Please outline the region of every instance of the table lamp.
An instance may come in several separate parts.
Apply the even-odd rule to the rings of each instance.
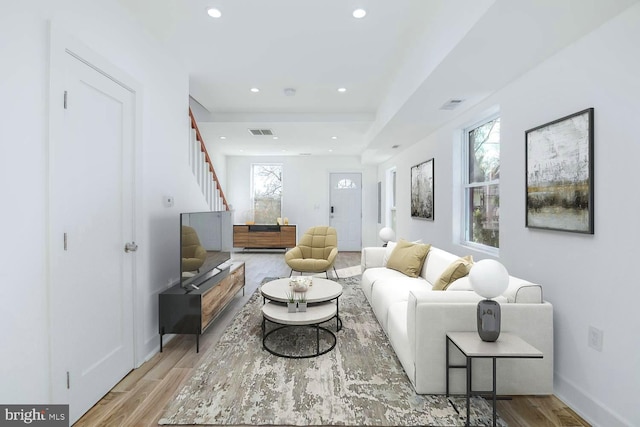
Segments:
[[[507,289],[509,281],[509,275],[507,270],[500,262],[489,259],[479,261],[473,265],[469,274],[469,278],[471,285],[475,292],[486,299],[479,302],[477,306],[477,327],[479,336],[483,341],[492,342],[497,340],[500,334],[501,318],[501,312],[499,303],[490,299],[500,295]]]
[[[388,242],[394,240],[395,238],[395,233],[393,229],[389,227],[384,227],[379,231],[379,235],[380,239],[384,242],[383,247],[386,247]]]

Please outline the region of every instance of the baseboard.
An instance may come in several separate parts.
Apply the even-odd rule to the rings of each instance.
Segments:
[[[554,394],[568,406],[572,409],[586,421],[595,427],[632,427],[632,423],[622,418],[601,402],[579,388],[572,382],[564,378],[556,372],[554,372]]]

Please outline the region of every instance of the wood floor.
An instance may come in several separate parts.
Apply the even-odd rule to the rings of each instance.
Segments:
[[[246,291],[244,297],[240,291],[225,311],[219,316],[200,338],[200,353],[195,353],[195,338],[191,336],[177,336],[165,345],[163,353],[158,353],[140,367],[133,371],[118,384],[74,425],[79,426],[155,426],[163,413],[166,405],[199,363],[200,357],[217,341],[233,318],[234,314],[244,305],[264,277],[281,277],[288,276],[290,271],[284,262],[282,253],[235,253],[232,258],[245,262],[246,276]],[[590,426],[555,396],[515,396],[512,401],[498,401],[498,414],[512,427],[567,426]],[[360,265],[360,252],[340,252],[336,262],[336,269]]]

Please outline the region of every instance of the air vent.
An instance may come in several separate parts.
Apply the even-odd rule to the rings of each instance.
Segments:
[[[311,153],[299,153],[300,156],[311,156]]]
[[[268,129],[249,129],[249,131],[252,135],[257,136],[272,136],[273,134],[272,130]]]
[[[439,108],[442,110],[453,110],[459,106],[460,104],[464,102],[464,99],[450,99],[444,104]]]

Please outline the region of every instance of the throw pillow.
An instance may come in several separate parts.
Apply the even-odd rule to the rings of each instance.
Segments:
[[[459,259],[450,264],[436,281],[433,285],[432,290],[445,290],[456,280],[468,275],[470,270],[473,265],[473,260],[471,255]]]
[[[383,260],[383,266],[386,267],[390,256],[397,243],[398,242],[389,241],[387,244],[384,257]],[[418,240],[411,242],[414,243],[422,243],[422,239],[418,239]]]
[[[424,264],[426,257],[431,245],[427,244],[422,244],[412,243],[401,239],[395,246],[388,260],[386,267],[400,272],[410,277],[418,277]]]

